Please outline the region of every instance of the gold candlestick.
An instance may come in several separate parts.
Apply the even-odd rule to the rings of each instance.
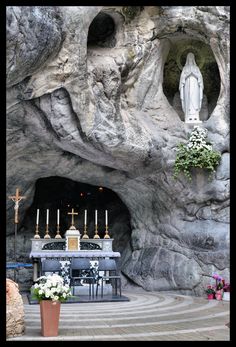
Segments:
[[[108,225],[105,225],[105,234],[104,238],[110,238],[110,236],[108,234]]]
[[[60,234],[59,225],[58,223],[57,226],[57,233],[55,237],[56,239],[61,238],[62,238]]]
[[[39,239],[40,238],[39,233],[39,226],[40,225],[36,224],[35,234],[34,238]]]
[[[82,239],[88,239],[89,237],[87,234],[87,226],[85,223],[84,228],[84,236],[83,234]]]
[[[48,238],[46,239],[51,238],[49,234],[49,231],[48,226],[50,225],[46,224],[46,227],[45,234],[44,238]]]
[[[95,233],[94,238],[100,238],[99,234],[98,236],[97,224],[95,224]]]

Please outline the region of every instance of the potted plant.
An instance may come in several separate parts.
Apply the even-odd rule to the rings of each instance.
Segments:
[[[31,288],[32,297],[38,300],[40,304],[41,326],[41,332],[43,336],[58,336],[58,331],[60,312],[60,307],[61,303],[67,300],[71,295],[71,290],[68,284],[64,284],[64,278],[56,274],[52,275],[42,276],[37,279],[35,284]]]
[[[223,278],[219,275],[214,273],[212,277],[216,280],[216,284],[215,288],[216,288],[215,292],[215,296],[216,300],[222,300],[223,294],[223,290],[224,282]]]
[[[209,300],[214,299],[215,291],[214,287],[210,285],[208,285],[206,290],[207,296]]]

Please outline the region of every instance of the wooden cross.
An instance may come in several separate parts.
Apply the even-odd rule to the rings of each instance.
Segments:
[[[74,215],[78,215],[78,213],[73,211],[75,210],[72,208],[72,212],[68,212],[68,215],[72,215],[72,219],[71,226],[74,226]]]
[[[21,200],[27,198],[24,196],[20,196],[19,192],[19,188],[16,188],[16,192],[15,196],[9,196],[9,200],[10,199],[15,202],[15,208],[14,206],[15,212],[15,222],[17,225],[18,221],[18,215],[19,203]]]

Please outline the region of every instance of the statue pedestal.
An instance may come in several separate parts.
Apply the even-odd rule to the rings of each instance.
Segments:
[[[200,124],[203,122],[200,120],[186,120],[185,123],[188,124]]]

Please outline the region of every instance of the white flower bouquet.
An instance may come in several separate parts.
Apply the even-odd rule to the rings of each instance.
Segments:
[[[71,295],[71,290],[68,284],[64,284],[64,278],[56,274],[51,274],[53,275],[42,276],[37,279],[35,284],[31,287],[31,290],[32,298],[39,300],[37,301],[46,300],[58,301],[62,302],[66,301]]]
[[[221,156],[220,152],[213,150],[212,144],[207,140],[207,136],[208,132],[206,128],[195,126],[190,135],[187,144],[179,143],[177,147],[177,153],[175,162],[174,167],[174,178],[177,178],[178,174],[182,171],[188,178],[190,180],[192,179],[190,169],[199,167],[198,168],[205,169],[209,170],[210,174],[210,178],[212,178],[215,171],[216,166],[219,164]]]

